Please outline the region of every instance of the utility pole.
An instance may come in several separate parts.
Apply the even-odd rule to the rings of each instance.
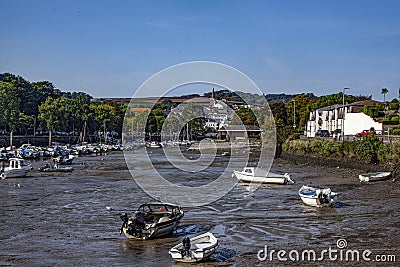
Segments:
[[[296,110],[296,101],[298,100],[292,100],[294,105],[293,121],[293,128],[296,128],[296,112],[295,114]]]
[[[342,107],[343,109],[342,124],[342,142],[344,142],[345,132],[344,133],[344,128],[345,112],[345,90],[349,90],[351,88],[343,88],[343,103]]]

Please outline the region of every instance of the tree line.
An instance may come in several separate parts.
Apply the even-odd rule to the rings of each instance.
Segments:
[[[100,132],[121,132],[121,127],[126,108],[120,104],[115,102],[93,101],[93,97],[83,92],[63,92],[55,87],[50,81],[30,82],[19,76],[9,73],[2,73],[0,76],[0,129],[3,134],[11,132],[16,134],[27,135],[45,133],[50,131],[63,134],[77,134],[83,131],[84,127],[87,134],[96,134]]]

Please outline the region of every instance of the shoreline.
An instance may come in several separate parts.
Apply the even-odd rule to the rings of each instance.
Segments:
[[[399,164],[392,163],[380,164],[374,164],[365,162],[361,162],[356,160],[342,157],[335,158],[319,155],[309,155],[284,152],[278,158],[289,162],[294,165],[303,165],[315,167],[330,168],[338,168],[343,169],[356,170],[366,172],[371,172],[388,171],[392,172],[392,177],[397,178],[394,176],[399,176],[400,172],[399,168]]]

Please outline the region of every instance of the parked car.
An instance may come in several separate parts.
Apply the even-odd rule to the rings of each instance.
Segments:
[[[329,137],[330,135],[329,131],[327,130],[317,130],[316,134],[314,135],[321,137]]]
[[[361,132],[356,134],[355,137],[363,137],[371,134],[370,130],[364,130]]]

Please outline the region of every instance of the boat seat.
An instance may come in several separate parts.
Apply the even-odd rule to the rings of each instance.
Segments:
[[[165,222],[170,220],[170,218],[166,216],[162,217],[158,220],[158,224],[159,223]]]

